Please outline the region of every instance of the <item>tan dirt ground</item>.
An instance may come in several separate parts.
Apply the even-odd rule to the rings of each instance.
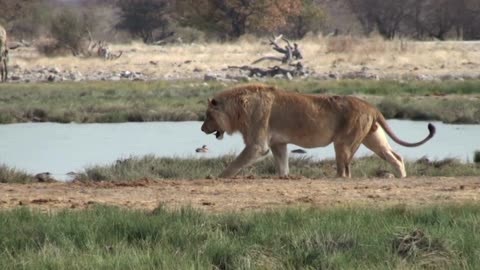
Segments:
[[[415,178],[403,179],[353,179],[349,180],[339,179],[258,179],[207,180],[163,180],[159,181],[143,180],[120,183],[50,183],[18,184],[0,184],[0,209],[8,209],[24,206],[46,210],[55,210],[68,208],[81,209],[96,204],[114,205],[127,208],[151,210],[161,205],[171,208],[190,206],[210,212],[223,212],[268,209],[289,206],[311,206],[321,208],[337,206],[365,206],[382,207],[399,205],[420,206],[442,203],[480,203],[480,177],[433,177]]]
[[[357,72],[364,69],[380,78],[397,79],[405,75],[414,76],[437,76],[444,75],[453,76],[466,75],[477,78],[479,74],[480,62],[480,41],[438,41],[384,40],[380,38],[365,38],[345,37],[331,38],[313,36],[297,41],[302,50],[304,66],[320,74]],[[10,52],[11,72],[22,74],[23,70],[30,70],[35,73],[46,68],[57,68],[61,71],[78,71],[85,75],[99,71],[119,73],[123,71],[140,72],[148,78],[159,79],[203,78],[204,74],[222,72],[232,66],[250,65],[253,61],[265,56],[282,56],[272,50],[266,39],[251,39],[245,38],[233,43],[208,43],[176,44],[164,46],[151,46],[136,42],[129,44],[111,44],[112,53],[124,52],[121,58],[114,61],[105,61],[99,58],[80,58],[69,55],[53,57],[47,57],[38,53],[35,47],[19,48]],[[265,61],[253,66],[265,68],[280,64],[274,61]]]

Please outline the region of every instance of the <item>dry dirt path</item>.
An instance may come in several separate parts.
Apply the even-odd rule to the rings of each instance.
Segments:
[[[0,184],[0,209],[8,209],[20,206],[25,206],[51,210],[67,208],[85,208],[95,204],[106,204],[130,208],[151,210],[162,204],[172,208],[189,206],[213,212],[249,210],[301,205],[319,207],[358,205],[381,207],[401,204],[418,206],[445,203],[480,202],[480,177],[463,177],[459,178],[439,177],[426,177],[424,178],[392,179],[354,179],[350,180],[336,179],[301,179],[297,180],[269,179],[202,180],[172,180],[154,181],[142,180],[125,183],[45,183],[23,184]]]

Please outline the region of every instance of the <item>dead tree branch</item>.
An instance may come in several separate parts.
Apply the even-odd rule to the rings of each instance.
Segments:
[[[268,39],[273,50],[283,55],[283,57],[274,57],[270,56],[262,57],[251,63],[255,64],[265,60],[281,61],[284,64],[291,64],[293,60],[299,60],[303,58],[301,51],[296,43],[292,46],[289,40],[283,37],[283,35],[276,36],[278,37],[273,36]],[[286,44],[283,48],[277,43],[282,39]]]
[[[241,66],[228,66],[229,69],[238,69],[249,72],[248,77],[274,77],[278,75],[281,75],[290,79],[293,77],[302,76],[306,74],[303,65],[299,62],[288,66],[294,67],[289,69],[276,66],[270,67],[266,69],[256,67],[246,66],[247,65]]]

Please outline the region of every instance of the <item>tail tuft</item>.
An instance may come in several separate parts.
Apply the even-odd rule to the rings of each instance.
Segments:
[[[430,138],[433,137],[436,132],[436,127],[431,123],[428,124],[429,136]]]

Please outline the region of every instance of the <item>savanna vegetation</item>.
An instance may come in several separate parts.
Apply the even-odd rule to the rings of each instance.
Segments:
[[[141,157],[131,157],[116,160],[113,164],[89,166],[75,176],[75,180],[87,182],[108,181],[131,181],[142,179],[160,180],[165,179],[184,179],[191,180],[196,179],[215,178],[236,156],[228,155],[216,158],[179,158],[157,157],[149,155]],[[428,176],[443,176],[447,177],[464,176],[480,176],[480,167],[475,163],[465,163],[455,159],[434,160],[420,159],[416,161],[406,161],[406,169],[409,176],[417,177]],[[335,160],[331,159],[323,160],[315,160],[310,157],[290,157],[290,173],[293,177],[298,176],[315,179],[322,178],[334,178],[336,174]],[[352,176],[373,178],[378,177],[386,177],[388,173],[393,173],[393,169],[385,162],[375,156],[354,159],[352,166]],[[241,170],[239,177],[276,177],[276,172],[272,157]],[[19,170],[1,164],[0,169],[0,183],[30,183],[39,181],[35,176]]]
[[[150,179],[202,179],[219,175],[223,170],[236,157],[230,155],[217,158],[162,158],[149,155],[142,157],[132,157],[118,160],[109,166],[95,166],[87,167],[85,171],[76,176],[76,180],[85,181],[127,181],[145,178]],[[461,176],[480,176],[480,167],[472,163],[464,163],[455,159],[434,160],[420,159],[416,161],[406,161],[406,169],[409,176],[446,176],[450,177]],[[336,164],[334,159],[318,160],[307,157],[290,157],[290,175],[311,178],[334,178],[336,174]],[[388,164],[377,157],[368,157],[356,158],[352,163],[352,177],[385,177],[386,173],[394,171]],[[271,177],[277,175],[273,159],[269,158],[242,170],[239,176],[247,177],[251,176],[262,177]]]
[[[209,40],[232,40],[246,34],[263,35],[267,33],[282,32],[290,38],[301,39],[308,33],[331,32],[338,34],[370,35],[375,32],[388,39],[403,37],[418,39],[429,39],[434,38],[442,40],[449,38],[471,40],[480,38],[479,17],[480,4],[474,0],[457,1],[453,0],[410,0],[406,1],[384,0],[345,0],[337,1],[315,0],[272,0],[252,1],[224,0],[220,1],[212,0],[193,1],[189,0],[110,0],[106,1],[92,0],[63,1],[57,0],[26,0],[18,1],[0,0],[0,23],[6,24],[8,28],[17,38],[26,39],[51,36],[61,46],[71,46],[73,39],[86,37],[90,34],[98,39],[111,40],[125,38],[139,38],[147,43],[153,43],[174,36],[187,40],[211,39]],[[70,33],[63,31],[63,35],[59,35],[58,27],[70,27]],[[61,39],[69,35],[72,39]]]
[[[68,82],[52,84],[16,84],[0,85],[0,123],[10,123],[34,121],[41,122],[47,121],[64,123],[73,122],[83,123],[100,122],[126,122],[203,120],[206,100],[216,93],[234,85],[217,82],[204,83],[197,81],[154,81],[150,82],[90,82],[74,83]],[[350,80],[338,81],[300,80],[292,81],[277,80],[273,83],[279,87],[304,93],[351,94],[358,95],[378,106],[387,118],[422,120],[435,120],[451,123],[480,123],[480,100],[477,95],[480,82],[475,80],[469,81],[428,82],[411,81],[407,82]]]
[[[0,268],[5,269],[231,269],[458,269],[475,269],[480,263],[480,241],[478,231],[480,215],[480,206],[467,204],[417,208],[399,206],[385,209],[356,207],[323,209],[303,208],[272,210],[261,210],[245,213],[210,214],[187,208],[172,210],[161,206],[151,212],[92,205],[89,209],[72,211],[44,212],[22,208],[0,212]]]
[[[0,0],[0,22],[8,31],[11,46],[30,47],[10,52],[12,73],[19,77],[23,72],[46,73],[52,66],[62,71],[81,72],[119,73],[126,70],[140,71],[155,78],[178,78],[178,74],[189,73],[184,78],[198,78],[190,74],[226,68],[226,64],[246,64],[271,50],[263,41],[267,35],[282,33],[290,39],[301,40],[307,67],[327,76],[342,71],[374,70],[373,75],[382,75],[385,80],[274,80],[276,86],[304,93],[355,94],[375,104],[387,118],[442,121],[449,123],[480,123],[479,75],[466,72],[476,68],[478,56],[473,43],[462,42],[462,47],[443,42],[423,42],[433,40],[474,40],[480,38],[480,4],[474,0],[368,0],[244,0],[101,0],[24,0],[18,1]],[[475,269],[480,263],[479,208],[478,204],[440,205],[430,207],[348,208],[259,210],[242,213],[210,214],[188,208],[172,209],[161,205],[153,211],[130,210],[93,204],[85,210],[38,211],[18,206],[14,200],[16,209],[0,211],[0,269],[353,269]],[[189,80],[171,80],[103,82],[8,83],[0,85],[0,124],[36,121],[88,123],[203,120],[207,98],[232,84]],[[108,166],[90,166],[76,176],[77,181],[126,181],[142,179],[202,179],[216,176],[234,157],[187,159],[146,156],[120,159]],[[475,152],[474,163],[464,163],[451,159],[436,161],[424,159],[405,162],[409,176],[480,176],[480,152]],[[315,161],[309,158],[290,158],[291,174],[312,178],[332,177],[336,174],[334,160]],[[377,158],[366,157],[354,160],[352,170],[354,177],[385,177],[390,166]],[[116,51],[126,51],[120,62],[82,58],[93,40],[107,40]],[[31,183],[39,180],[35,176],[21,170],[0,165],[0,183]],[[272,177],[275,173],[273,160],[267,159],[241,171],[242,176]],[[410,80],[426,75],[427,81]],[[462,80],[444,80],[445,75],[455,78]],[[211,57],[225,51],[222,57]]]

